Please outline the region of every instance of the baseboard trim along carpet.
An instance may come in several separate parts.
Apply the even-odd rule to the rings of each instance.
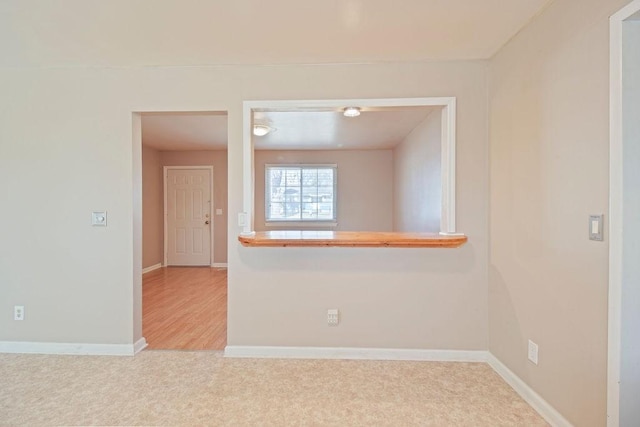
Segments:
[[[144,349],[147,345],[146,340],[142,338],[133,344],[99,344],[77,343],[60,343],[42,342],[0,341],[0,353],[37,354],[62,355],[94,355],[117,356],[132,356]]]
[[[571,423],[567,420],[553,407],[499,360],[488,351],[476,350],[441,350],[407,349],[356,348],[311,347],[258,346],[226,346],[224,353],[224,357],[237,358],[270,358],[293,359],[342,359],[365,360],[426,361],[453,362],[478,362],[487,363],[530,405],[548,422],[555,427],[572,427]],[[142,338],[132,344],[103,344],[0,341],[0,353],[44,354],[59,355],[94,355],[117,356],[133,356],[147,347],[146,339]]]
[[[289,358],[312,359],[346,359],[428,361],[486,362],[488,353],[484,351],[440,350],[405,349],[359,348],[308,347],[253,346],[226,346],[225,351],[225,357],[248,358]]]
[[[552,406],[523,381],[523,380],[510,370],[499,360],[493,355],[489,353],[487,361],[490,366],[533,408],[550,424],[555,427],[572,427],[572,424],[567,420]]]
[[[572,427],[572,424],[568,421],[552,406],[494,356],[488,351],[401,349],[358,348],[306,347],[260,346],[227,346],[224,353],[225,357],[236,358],[253,358],[338,359],[377,360],[459,362],[481,362],[486,363],[508,383],[511,387],[549,423],[555,427]]]

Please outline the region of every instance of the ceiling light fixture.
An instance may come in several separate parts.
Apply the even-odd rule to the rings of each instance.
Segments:
[[[264,136],[271,132],[274,129],[270,127],[270,126],[262,124],[255,124],[253,127],[253,134],[256,136]]]
[[[344,116],[347,117],[356,117],[360,115],[361,113],[361,109],[358,107],[346,107],[343,112]]]

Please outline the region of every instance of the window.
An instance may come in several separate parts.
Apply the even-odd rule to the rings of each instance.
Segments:
[[[314,221],[336,221],[336,176],[337,170],[336,165],[265,165],[265,221]]]

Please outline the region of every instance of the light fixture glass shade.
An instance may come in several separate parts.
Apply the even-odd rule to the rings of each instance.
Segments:
[[[253,134],[256,136],[263,136],[271,132],[272,128],[266,125],[258,124],[257,124],[253,126]]]
[[[356,117],[360,115],[361,113],[360,108],[358,107],[346,107],[343,112],[344,116],[347,117]]]

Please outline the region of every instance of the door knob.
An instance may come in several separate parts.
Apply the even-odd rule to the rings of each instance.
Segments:
[[[208,225],[209,223],[208,219],[206,222],[205,220],[205,225]]]

